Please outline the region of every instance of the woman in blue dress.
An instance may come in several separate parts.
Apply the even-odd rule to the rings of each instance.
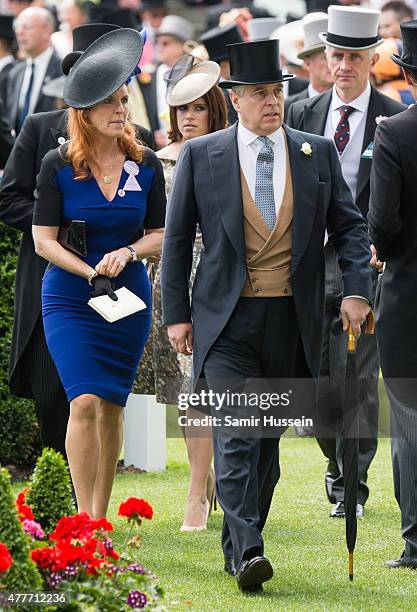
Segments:
[[[128,120],[128,92],[126,83],[139,61],[143,45],[141,35],[133,30],[117,30],[103,36],[90,46],[70,72],[63,96],[70,107],[68,125],[69,141],[45,155],[38,178],[33,230],[36,252],[51,263],[44,276],[42,290],[42,312],[47,343],[70,402],[70,416],[67,429],[66,448],[79,509],[94,517],[105,517],[122,442],[123,410],[150,330],[151,314],[151,290],[142,259],[161,252],[165,211],[165,192],[162,168],[154,153],[137,142],[134,126]],[[147,308],[110,324],[88,305],[89,296],[107,295],[117,300],[114,291],[125,286],[145,302]],[[72,220],[85,222],[87,255],[79,256],[58,242],[58,230]]]

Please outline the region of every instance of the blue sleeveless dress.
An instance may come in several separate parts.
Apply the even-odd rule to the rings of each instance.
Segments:
[[[108,323],[87,304],[92,289],[87,280],[53,265],[45,273],[42,286],[42,315],[47,344],[60,376],[69,401],[82,394],[94,394],[117,405],[125,406],[150,329],[151,321],[151,289],[143,262],[131,262],[114,280],[116,289],[124,286],[140,297],[148,305],[146,309],[113,323]],[[86,221],[87,255],[84,259],[94,268],[105,254],[132,243],[142,235],[144,229],[164,228],[166,202],[162,167],[152,150],[146,148],[142,162],[138,164],[139,174],[135,177],[140,186],[140,191],[122,190],[129,177],[124,168],[114,200],[108,202],[94,178],[75,180],[72,166],[64,159],[61,148],[48,152],[43,161],[38,177],[33,224],[43,226],[61,226],[64,219]]]

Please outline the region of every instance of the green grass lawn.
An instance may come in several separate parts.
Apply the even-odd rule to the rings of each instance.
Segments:
[[[330,506],[325,498],[323,480],[324,460],[314,440],[286,438],[281,441],[281,459],[282,477],[277,487],[268,523],[264,532],[266,545],[265,551],[274,566],[275,576],[266,586],[262,596],[242,596],[238,591],[235,582],[224,573],[220,538],[222,512],[218,510],[210,517],[207,531],[198,533],[180,533],[187,488],[188,470],[184,445],[181,439],[168,440],[169,458],[165,473],[118,476],[112,500],[110,517],[118,528],[116,540],[121,541],[125,524],[115,516],[119,500],[131,495],[144,497],[153,505],[155,513],[153,521],[144,523],[142,530],[142,548],[139,552],[139,559],[159,575],[170,599],[169,609],[222,610],[409,610],[414,608],[417,596],[417,573],[409,570],[389,570],[384,568],[384,561],[399,555],[402,549],[399,512],[393,494],[389,441],[382,439],[370,473],[371,494],[367,505],[365,518],[360,522],[355,565],[355,582],[349,583],[347,575],[347,557],[344,541],[344,521],[327,518]]]
[[[154,519],[142,525],[142,547],[138,553],[138,560],[158,574],[166,591],[170,610],[226,611],[279,610],[412,610],[416,608],[417,594],[417,571],[384,569],[384,561],[398,556],[402,549],[399,512],[393,494],[389,441],[383,438],[371,468],[370,479],[371,494],[366,509],[366,517],[360,522],[355,561],[355,581],[349,584],[347,573],[347,555],[344,543],[344,521],[327,518],[330,507],[325,497],[323,481],[325,462],[315,440],[284,438],[281,443],[281,459],[282,477],[277,487],[268,523],[264,532],[266,545],[265,552],[273,564],[275,575],[266,585],[263,596],[244,596],[239,594],[235,581],[224,573],[220,537],[222,514],[219,510],[210,517],[207,531],[198,533],[180,533],[187,488],[188,468],[183,440],[170,438],[168,442],[168,467],[164,473],[118,475],[113,493],[109,518],[115,523],[115,542],[120,545],[126,534],[126,523],[116,516],[119,501],[130,496],[145,497],[154,507]]]

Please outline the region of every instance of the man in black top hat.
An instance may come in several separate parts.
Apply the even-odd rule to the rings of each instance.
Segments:
[[[264,554],[264,545],[261,533],[267,518],[275,486],[279,478],[278,443],[283,428],[250,427],[241,433],[239,415],[251,416],[251,407],[242,394],[253,382],[257,399],[260,390],[272,391],[268,379],[318,377],[322,342],[324,302],[323,243],[327,226],[342,262],[344,277],[344,298],[341,308],[345,329],[351,321],[356,334],[369,309],[371,290],[370,251],[365,221],[357,208],[342,177],[336,151],[328,140],[296,131],[282,125],[284,110],[283,81],[293,76],[283,74],[279,60],[279,40],[265,40],[228,46],[231,77],[219,85],[231,89],[231,100],[239,116],[239,122],[230,128],[187,142],[182,149],[171,190],[162,261],[162,292],[163,316],[171,343],[178,352],[193,355],[193,388],[203,376],[210,391],[221,395],[227,404],[226,412],[236,417],[237,425],[222,419],[225,407],[211,401],[210,408],[219,421],[212,421],[217,494],[224,511],[222,541],[226,571],[235,576],[241,591],[260,590],[273,573],[272,566]],[[189,283],[194,238],[198,222],[204,246],[190,306]]]
[[[417,142],[415,136],[417,128],[417,106],[413,105],[408,110],[381,122],[376,130],[371,177],[371,197],[368,216],[370,237],[376,248],[378,259],[385,262],[385,270],[380,278],[376,304],[377,320],[377,333],[382,371],[391,406],[391,446],[395,495],[401,511],[401,528],[404,541],[404,550],[399,559],[387,562],[388,567],[394,568],[403,567],[417,569],[417,367],[415,311],[417,307],[417,279],[416,272],[417,250],[417,211],[415,203],[415,184],[417,172]],[[405,78],[415,97],[417,93],[417,20],[401,23],[403,46],[402,56],[391,56],[403,70]]]
[[[16,275],[14,326],[10,360],[10,391],[19,397],[34,398],[43,445],[55,448],[65,455],[65,439],[69,410],[67,399],[54,364],[49,354],[44,337],[41,314],[41,284],[47,261],[35,254],[31,231],[36,180],[42,160],[46,153],[64,143],[67,137],[67,110],[61,110],[31,115],[26,119],[4,170],[0,192],[0,220],[23,233]],[[107,32],[118,29],[118,25],[104,24],[85,24],[73,30],[73,46],[75,50],[63,59],[63,70],[67,73],[92,42]],[[152,145],[152,137],[148,131],[139,127],[139,137],[147,144]]]
[[[221,80],[226,80],[230,78],[230,68],[226,45],[238,43],[243,41],[240,31],[236,24],[229,24],[229,25],[212,29],[206,32],[201,36],[200,40],[207,50],[210,60],[214,61],[219,64],[221,71]],[[231,125],[237,121],[237,114],[230,100],[229,93],[224,89],[224,93],[228,109],[228,122]]]
[[[369,204],[373,138],[379,118],[394,115],[406,107],[377,91],[369,82],[370,71],[378,58],[378,46],[382,41],[378,35],[379,11],[357,7],[333,6],[329,7],[327,33],[320,33],[319,37],[326,46],[326,55],[334,85],[332,89],[315,97],[293,103],[288,112],[287,122],[291,127],[330,138],[339,157],[343,174],[356,204],[366,219]],[[320,406],[323,418],[342,413],[343,405],[344,373],[346,369],[346,342],[339,315],[342,286],[342,279],[336,251],[330,238],[325,244],[326,278],[326,316],[321,375],[327,383],[320,390]],[[379,361],[376,337],[363,335],[359,340],[356,351],[357,374],[360,402],[359,473],[357,515],[362,518],[369,493],[368,472],[377,449],[379,404],[378,393]],[[335,504],[329,514],[333,518],[344,518],[344,485],[342,469],[342,438],[334,432],[336,428],[316,432],[318,442],[328,462],[325,478],[325,488],[329,502]],[[375,292],[378,274],[374,270],[373,281]]]

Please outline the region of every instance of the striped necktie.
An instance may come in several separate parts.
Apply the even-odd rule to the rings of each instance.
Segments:
[[[256,205],[263,217],[268,228],[272,230],[276,222],[276,216],[273,179],[274,157],[274,151],[272,147],[272,141],[266,136],[259,136],[258,139],[261,143],[262,147],[258,154],[256,164],[255,197],[255,201]]]

